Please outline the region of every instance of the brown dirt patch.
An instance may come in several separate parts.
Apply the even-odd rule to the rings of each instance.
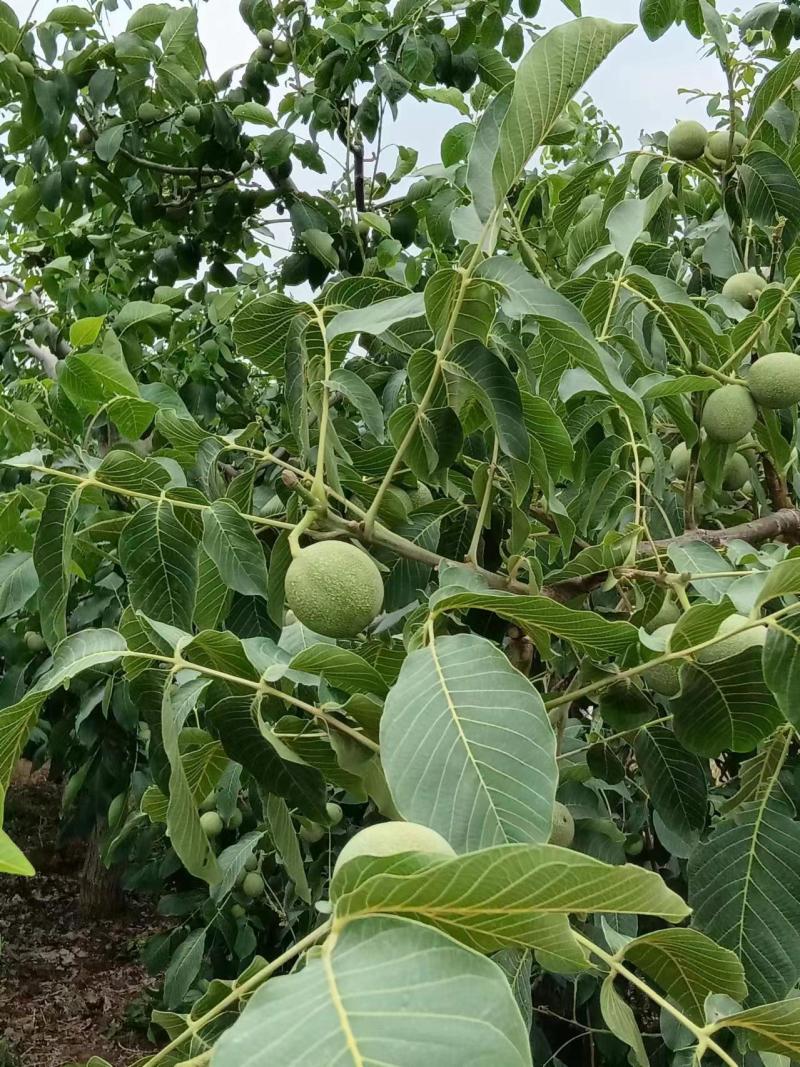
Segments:
[[[85,848],[80,842],[57,847],[57,837],[60,796],[58,787],[37,777],[25,779],[10,789],[6,803],[6,829],[27,854],[37,871],[35,879],[0,877],[0,1067],[64,1067],[100,1055],[115,1067],[124,1067],[154,1049],[140,1026],[145,1020],[145,1010],[137,1010],[137,1001],[153,983],[139,962],[139,948],[146,937],[163,925],[148,902],[130,900],[125,912],[113,920],[85,923],[78,914],[79,877]]]

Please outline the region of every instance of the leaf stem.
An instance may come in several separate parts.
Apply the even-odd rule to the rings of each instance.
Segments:
[[[674,1018],[694,1035],[698,1042],[700,1055],[707,1049],[712,1051],[729,1067],[739,1067],[730,1055],[708,1036],[706,1029],[698,1026],[667,999],[663,997],[647,983],[641,979],[615,956],[608,953],[582,934],[573,929],[573,935],[580,945],[604,962],[614,974],[623,977]]]
[[[248,995],[261,985],[283,966],[300,955],[327,935],[333,923],[328,920],[237,986],[197,1020],[187,1019],[186,1030],[171,1041],[151,1058],[145,1061],[142,1067],[156,1067],[165,1060],[168,1055],[183,1045],[187,1039],[199,1036],[200,1032],[223,1011]]]
[[[312,494],[317,501],[320,509],[319,517],[323,517],[327,507],[327,498],[325,488],[325,465],[328,430],[330,415],[330,404],[329,381],[332,369],[330,346],[327,338],[323,312],[313,303],[309,303],[319,328],[323,346],[323,359],[324,367],[323,371],[322,392],[317,454],[315,474],[311,489]]]

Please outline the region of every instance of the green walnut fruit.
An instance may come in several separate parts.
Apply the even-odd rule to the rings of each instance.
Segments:
[[[159,118],[160,112],[158,108],[151,102],[143,102],[139,107],[137,113],[139,121],[146,123],[150,123],[155,121]]]
[[[752,310],[756,305],[759,295],[766,287],[768,283],[761,275],[750,271],[735,273],[723,284],[722,295],[737,302],[747,309]]]
[[[736,451],[727,461],[724,468],[722,482],[723,488],[730,491],[735,491],[741,489],[748,480],[750,475],[750,466],[745,456]]]
[[[260,29],[257,36],[260,47],[271,49],[274,42],[274,35],[269,29]]]
[[[644,671],[642,675],[648,686],[656,692],[666,696],[676,696],[680,689],[679,661],[657,664]],[[663,638],[665,650],[669,652],[669,641],[675,627],[674,624],[668,624],[658,628],[654,633],[654,637]]]
[[[300,285],[309,278],[309,271],[312,264],[312,258],[309,254],[293,253],[283,259],[280,264],[280,277],[284,285]]]
[[[624,846],[626,854],[634,857],[639,855],[643,852],[644,846],[644,842],[640,835],[636,835],[631,837]]]
[[[231,915],[234,919],[238,920],[242,918],[246,915],[246,909],[240,904],[234,903],[231,908]]]
[[[290,54],[290,48],[288,43],[282,39],[275,39],[272,46],[274,56],[278,59],[287,59]]]
[[[706,148],[706,155],[713,164],[719,167],[724,166],[728,159],[730,143],[730,133],[726,130],[721,130],[713,133],[709,136]],[[733,148],[733,158],[740,156],[747,140],[744,135],[737,131],[734,133]]]
[[[411,504],[412,510],[425,506],[433,501],[433,495],[428,486],[423,483],[418,483],[417,488],[406,491]]]
[[[556,800],[554,804],[552,825],[549,843],[555,845],[566,848],[572,845],[575,833],[575,826],[573,817],[567,807]]]
[[[207,838],[212,839],[217,837],[222,832],[224,825],[222,818],[216,811],[206,811],[200,817],[200,824]]]
[[[189,105],[184,110],[182,114],[182,120],[185,125],[194,127],[198,125],[203,117],[199,107],[195,105]]]
[[[776,352],[761,357],[752,364],[747,379],[747,385],[756,403],[764,408],[777,409],[790,407],[800,401],[800,355],[790,352]]]
[[[703,410],[701,422],[709,438],[713,441],[730,444],[738,441],[753,429],[757,416],[757,409],[751,393],[746,387],[728,383],[715,390],[708,396]]]
[[[229,829],[237,829],[242,826],[243,817],[242,810],[236,808],[229,819],[227,824]]]
[[[251,899],[256,899],[262,896],[265,890],[265,884],[261,875],[255,872],[248,873],[243,882],[241,888],[244,895]]]
[[[728,638],[697,652],[696,658],[699,663],[708,664],[740,655],[748,649],[755,647],[761,647],[765,644],[767,632],[766,627],[756,627],[737,633],[733,633],[751,620],[746,617],[738,614],[733,614],[725,619],[721,624],[718,631],[718,635],[733,634]]]
[[[200,804],[200,812],[207,812],[216,810],[216,795],[213,791],[208,794]]]
[[[30,79],[34,77],[35,71],[34,67],[28,60],[24,60],[19,63],[18,68],[19,73],[26,79]]]
[[[679,479],[684,479],[688,476],[691,456],[691,449],[687,446],[685,442],[681,442],[673,448],[670,454],[670,464],[675,477]]]
[[[675,125],[668,135],[668,146],[670,155],[685,161],[696,160],[702,156],[706,146],[708,135],[704,126],[699,122],[692,120],[682,120]]]
[[[328,817],[331,826],[336,826],[342,821],[343,815],[343,811],[340,805],[334,802],[328,802],[326,805],[326,810]]]
[[[418,852],[451,858],[457,855],[450,845],[438,832],[423,825],[409,822],[388,822],[371,826],[362,830],[349,840],[341,851],[335,864],[334,873],[346,863],[361,856],[389,856],[409,852]]]
[[[335,638],[353,638],[373,621],[381,610],[384,592],[381,574],[370,556],[350,543],[339,541],[321,541],[302,549],[289,566],[285,580],[286,601],[290,609],[301,623],[316,633]]]
[[[35,631],[27,631],[24,636],[25,643],[28,650],[34,653],[37,653],[43,650],[47,646],[41,634]]]
[[[257,870],[258,866],[258,858],[256,855],[252,855],[247,858],[244,865],[245,872],[251,872]]]
[[[308,825],[300,825],[299,835],[301,839],[311,844],[318,842],[325,834],[325,828],[315,822]]]

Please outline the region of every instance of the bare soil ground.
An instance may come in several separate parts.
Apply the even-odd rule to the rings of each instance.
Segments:
[[[163,925],[148,902],[129,901],[125,912],[113,920],[84,922],[78,914],[79,878],[84,850],[80,842],[57,847],[57,836],[60,795],[57,785],[33,777],[11,786],[6,803],[6,829],[27,854],[37,871],[35,879],[12,878],[0,875],[0,1067],[60,1067],[85,1063],[92,1055],[103,1057],[115,1067],[125,1067],[153,1049],[145,1034],[146,1016],[143,995],[154,982],[139,963],[139,947],[145,938]]]

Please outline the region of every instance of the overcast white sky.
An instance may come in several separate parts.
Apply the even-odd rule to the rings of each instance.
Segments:
[[[705,118],[703,103],[689,103],[677,94],[680,87],[714,90],[722,87],[721,73],[714,59],[704,59],[697,43],[683,27],[674,28],[657,42],[649,42],[640,28],[617,48],[613,61],[607,61],[590,80],[587,87],[608,118],[620,125],[627,148],[637,145],[640,130],[668,129],[678,117]],[[256,43],[238,16],[238,0],[206,0],[200,3],[201,37],[207,49],[211,70],[215,75],[247,58]],[[439,145],[444,132],[460,119],[455,109],[431,103],[423,104],[406,100],[401,103],[399,119],[391,139],[418,149],[420,165],[439,162]],[[583,13],[638,24],[639,0],[583,0]],[[560,0],[543,0],[536,22],[549,28],[572,17]],[[9,0],[21,18],[30,10],[30,0]],[[119,0],[118,17],[123,23],[129,14],[126,0]],[[729,11],[735,6],[732,0],[719,0],[719,9]],[[55,0],[40,2],[41,13],[56,5]],[[394,160],[388,158],[382,162],[383,169],[390,170]],[[131,0],[133,8],[142,7],[142,0]]]

